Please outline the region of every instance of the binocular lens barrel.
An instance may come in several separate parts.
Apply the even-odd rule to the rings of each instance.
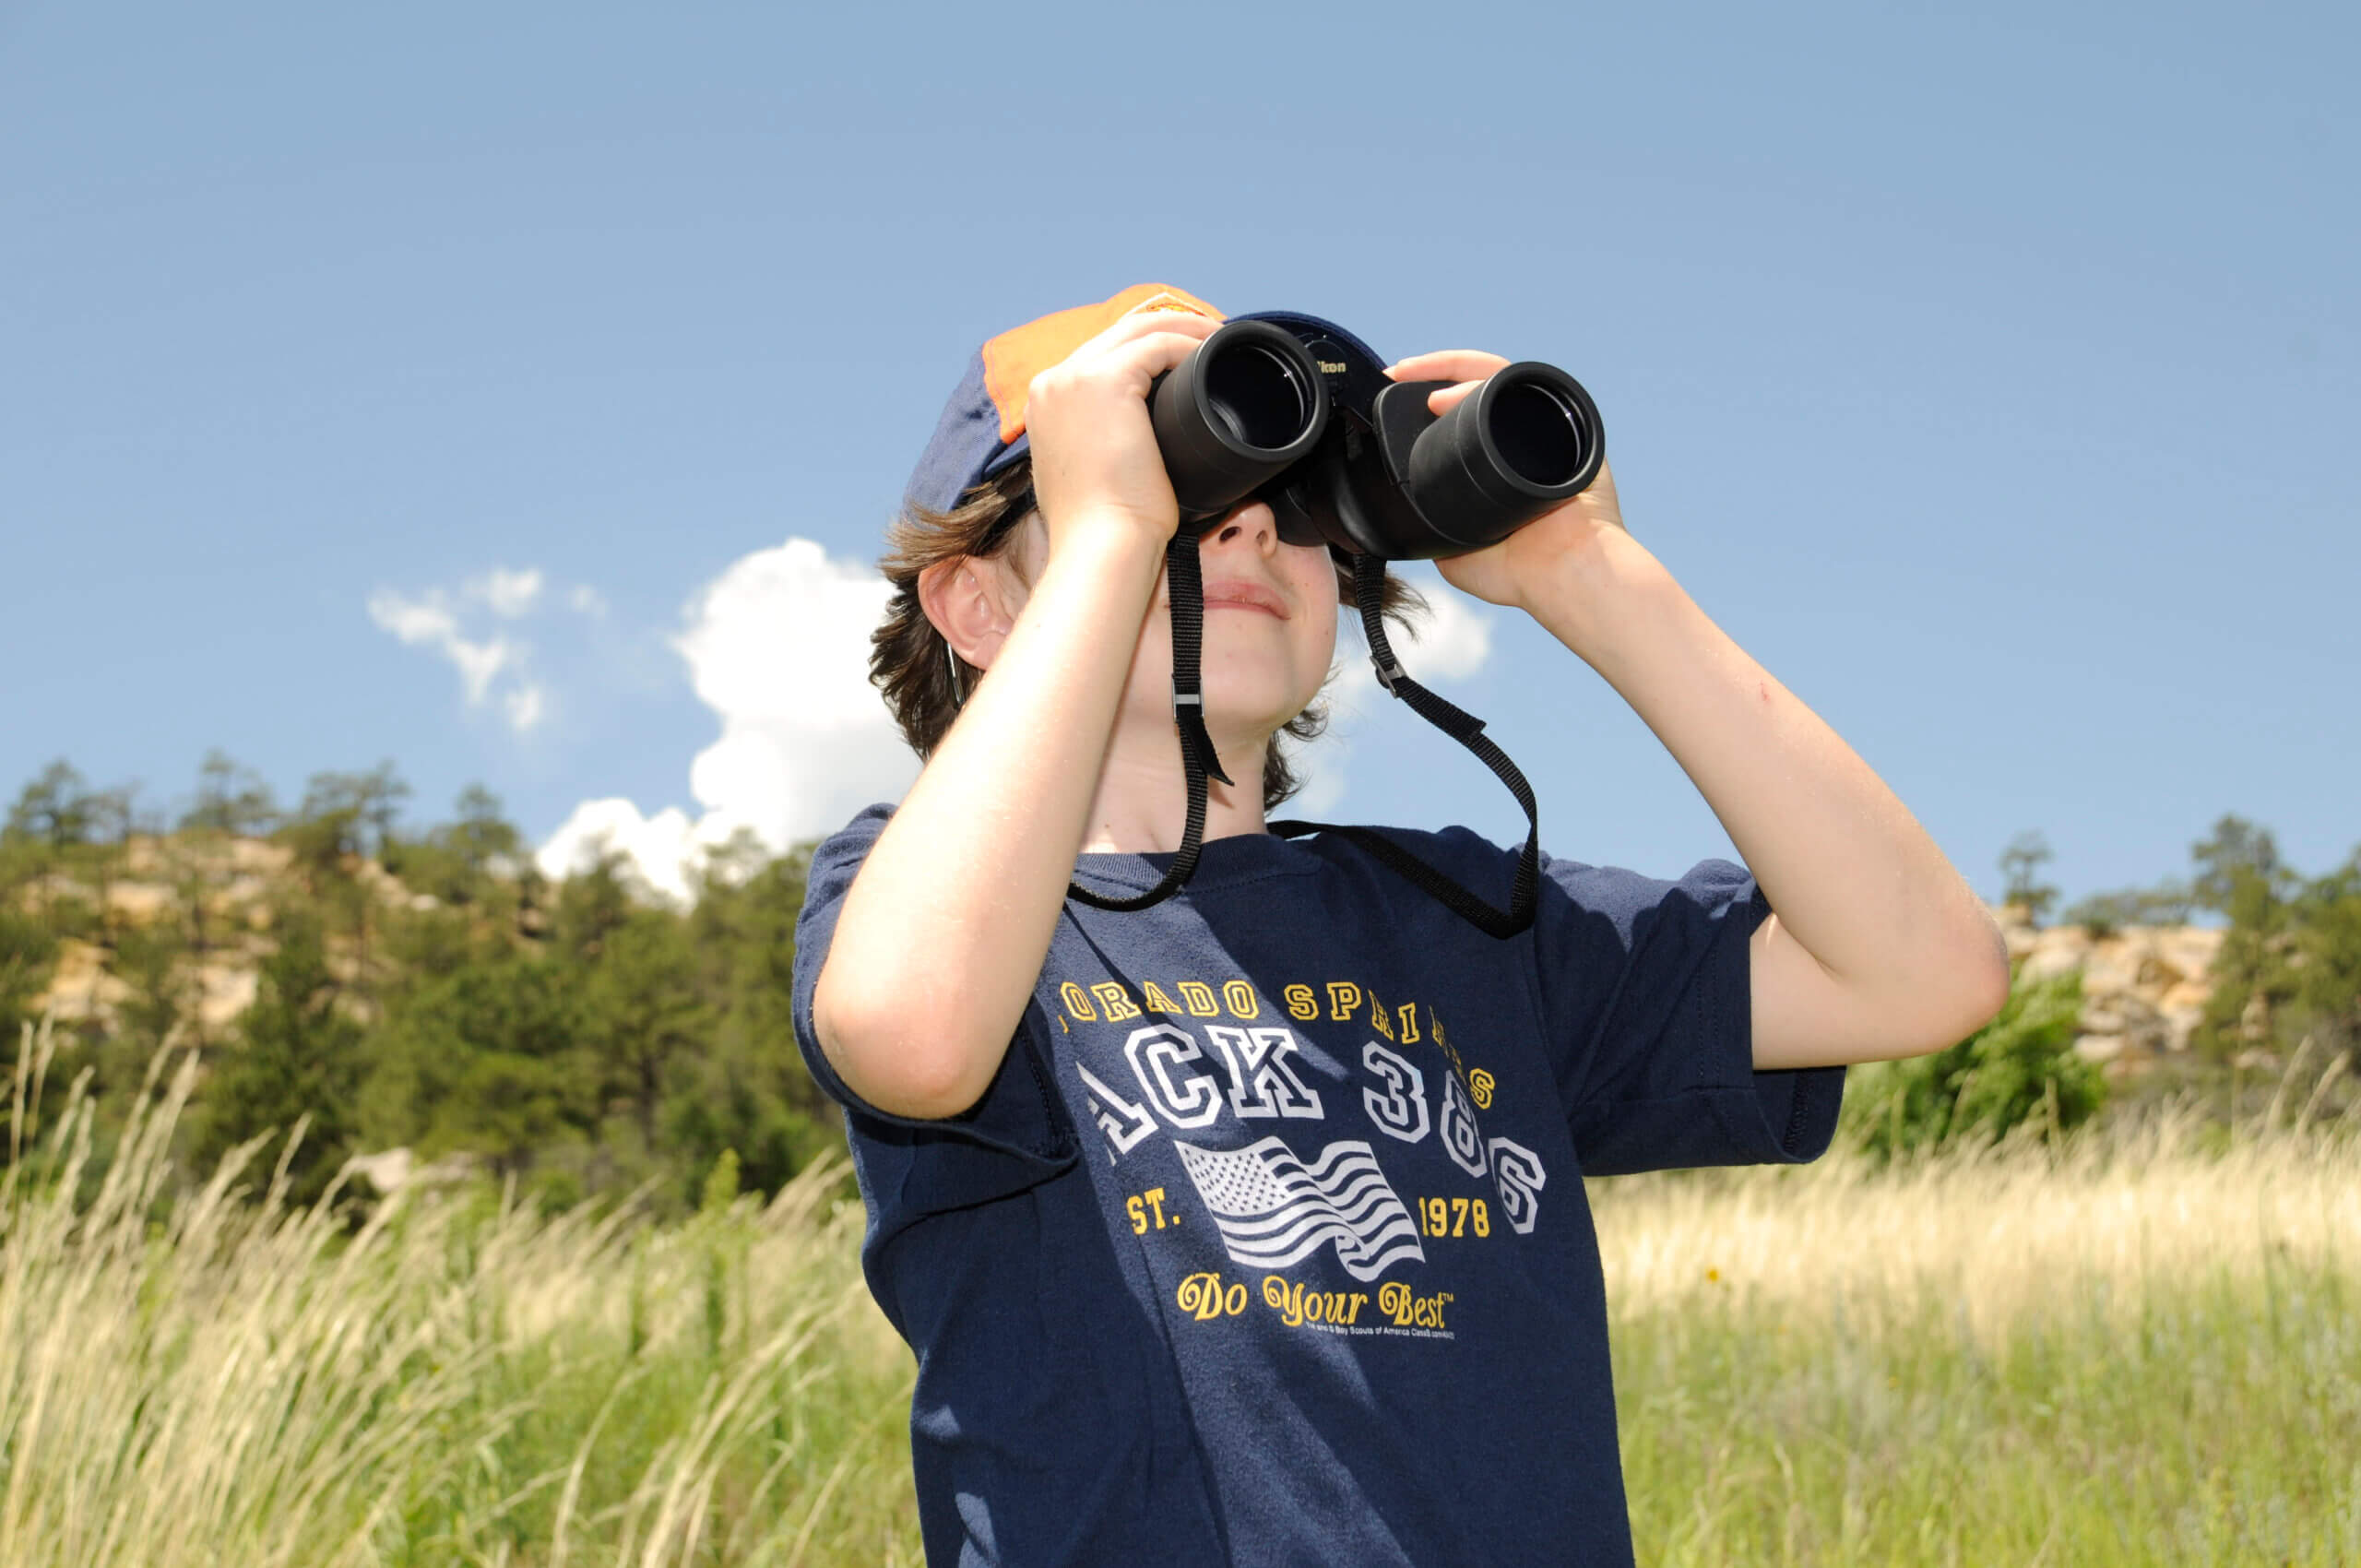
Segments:
[[[1324,383],[1308,350],[1292,335],[1269,322],[1234,322],[1222,327],[1157,383],[1149,395],[1150,415],[1167,470],[1184,517],[1203,517],[1217,514],[1313,450],[1325,428],[1330,409]]]
[[[1495,542],[1582,489],[1595,478],[1603,457],[1602,428],[1595,404],[1574,378],[1544,362],[1525,362],[1504,367],[1416,439],[1409,455],[1406,486],[1422,517],[1461,550]]]

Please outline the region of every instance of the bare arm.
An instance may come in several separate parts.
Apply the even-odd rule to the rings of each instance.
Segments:
[[[1715,625],[1643,546],[1617,529],[1542,584],[1533,612],[1547,628],[1596,668],[1661,739],[1714,811],[1775,911],[1751,937],[1750,984],[1754,1061],[1759,1067],[1799,1067],[1875,1060],[1937,1051],[1966,1036],[1999,1010],[2010,984],[2005,945],[1980,901],[1901,802],[1834,731]]]
[[[1775,911],[1751,938],[1750,986],[1755,1064],[1772,1068],[1834,1064],[1919,1054],[1952,1045],[1993,1016],[2006,998],[2010,979],[2004,943],[1984,906],[1901,802],[1836,733],[1714,624],[1651,553],[1623,529],[1611,476],[1604,472],[1588,492],[1488,550],[1437,564],[1450,582],[1492,602],[1524,608],[1611,683],[1667,746],[1714,810]],[[1457,351],[1418,357],[1394,368],[1399,379],[1478,378],[1505,362],[1493,356]],[[1433,406],[1447,409],[1462,390],[1437,393]]]
[[[1127,318],[1033,384],[1027,410],[1037,495],[1050,535],[1050,556],[1014,622],[980,659],[991,670],[875,843],[848,893],[814,992],[813,1020],[823,1051],[850,1089],[884,1111],[917,1117],[950,1117],[976,1103],[996,1073],[1038,976],[1079,851],[1102,758],[1178,514],[1145,413],[1146,388],[1216,325],[1196,317]]]

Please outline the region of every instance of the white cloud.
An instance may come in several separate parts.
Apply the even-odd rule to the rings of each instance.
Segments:
[[[694,821],[676,806],[647,815],[626,800],[585,802],[541,849],[538,859],[546,873],[561,876],[575,869],[599,834],[630,858],[649,885],[678,897],[687,885],[686,867],[742,826],[773,850],[834,831],[867,802],[900,797],[918,767],[867,675],[868,637],[883,615],[890,587],[867,564],[832,560],[811,540],[791,539],[736,561],[691,601],[673,646],[688,664],[694,691],[720,719],[720,735],[692,762],[688,785],[702,813]]]
[[[832,559],[814,541],[793,539],[735,562],[690,600],[673,646],[687,663],[694,690],[719,719],[720,734],[692,761],[688,782],[699,814],[672,805],[648,814],[627,799],[585,801],[537,851],[544,873],[561,877],[586,868],[604,848],[622,853],[647,885],[671,898],[686,898],[693,868],[742,827],[773,851],[832,832],[872,801],[899,799],[919,767],[867,676],[868,638],[883,615],[890,587],[866,564]],[[1474,675],[1489,659],[1492,624],[1470,600],[1438,581],[1421,581],[1433,609],[1416,636],[1396,638],[1396,652],[1422,682],[1448,682]],[[1299,754],[1311,782],[1294,809],[1317,817],[1341,798],[1349,735],[1335,732]],[[1356,633],[1340,644],[1343,669],[1329,689],[1343,729],[1380,694]]]
[[[1466,679],[1481,669],[1490,657],[1491,622],[1468,597],[1439,581],[1418,583],[1427,599],[1430,612],[1418,620],[1409,635],[1389,626],[1388,640],[1406,672],[1422,683]],[[1344,618],[1355,635],[1350,639],[1353,650],[1334,691],[1357,696],[1379,691],[1379,685],[1361,637],[1358,615]]]
[[[1418,664],[1413,675],[1431,674],[1431,679],[1462,680],[1475,675],[1489,659],[1491,647],[1491,619],[1475,608],[1476,601],[1447,584],[1429,591],[1430,614],[1409,637],[1409,647],[1396,650],[1404,659],[1406,669],[1414,654]]]
[[[465,584],[457,596],[438,588],[414,598],[384,587],[370,594],[366,608],[373,622],[406,646],[425,647],[448,660],[460,675],[464,703],[470,708],[486,707],[500,685],[500,709],[513,730],[520,733],[532,730],[547,716],[547,689],[523,673],[532,650],[529,644],[496,631],[471,636],[464,628],[460,605],[481,604],[499,616],[513,618],[528,612],[540,591],[541,579],[539,570],[514,572],[497,569]]]
[[[543,586],[543,576],[537,567],[515,571],[495,567],[485,575],[469,580],[462,589],[469,598],[486,603],[495,614],[511,620],[529,613],[538,600]]]
[[[373,593],[367,604],[372,621],[406,645],[428,647],[451,661],[460,673],[466,700],[470,707],[482,705],[500,672],[514,666],[525,650],[500,636],[475,641],[462,636],[455,617],[437,593],[421,600],[409,600],[387,588]]]
[[[438,602],[408,600],[390,589],[381,589],[372,594],[368,606],[372,620],[407,645],[431,644],[439,646],[457,636],[457,622]]]
[[[545,716],[547,705],[546,688],[538,682],[528,682],[508,692],[504,699],[504,708],[512,729],[521,733],[534,729]]]
[[[578,585],[571,589],[568,598],[569,607],[577,612],[595,619],[601,619],[607,614],[608,605],[602,595],[594,588],[587,585]]]
[[[671,807],[647,817],[627,799],[612,798],[582,802],[535,854],[536,863],[546,876],[564,877],[589,870],[604,853],[618,853],[651,889],[667,897],[685,902],[691,897],[687,873],[718,839],[706,840],[682,809]]]

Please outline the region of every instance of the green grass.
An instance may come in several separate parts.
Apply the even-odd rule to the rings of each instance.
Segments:
[[[1619,1345],[1627,1479],[1643,1560],[1662,1563],[2361,1563],[2361,1295],[2349,1274],[2289,1262],[2266,1283],[2212,1277],[2146,1293],[2129,1332],[2105,1291],[2085,1281],[2064,1289],[2055,1309],[2017,1324],[1999,1345],[1987,1345],[1933,1294],[1905,1301],[1835,1297],[1819,1308],[1748,1301],[1732,1291],[1623,1322]]]
[[[356,1229],[334,1210],[240,1201],[236,1189],[270,1185],[250,1150],[199,1190],[178,1186],[165,1150],[195,1076],[184,1063],[97,1171],[88,1102],[72,1091],[42,1125],[30,1089],[44,1048],[30,1041],[17,1154],[0,1187],[0,1564],[255,1565],[888,1564],[919,1561],[906,1443],[910,1360],[867,1300],[854,1263],[860,1218],[835,1168],[810,1172],[768,1206],[715,1202],[684,1224],[580,1209],[553,1218],[481,1191],[405,1195]],[[1643,1564],[2361,1563],[2361,1143],[2332,1129],[2247,1126],[2224,1146],[2194,1119],[2163,1116],[2052,1153],[2030,1143],[1876,1166],[1842,1153],[1808,1169],[1692,1172],[1593,1184],[1614,1322],[1629,1500]]]
[[[2192,1120],[2058,1158],[2026,1146],[1983,1157],[1951,1155],[1883,1174],[1840,1155],[1814,1170],[1714,1173],[1601,1185],[1599,1227],[1608,1251],[1627,1485],[1641,1562],[1658,1564],[2361,1564],[2361,1159],[2352,1140],[2283,1131],[2206,1155]]]

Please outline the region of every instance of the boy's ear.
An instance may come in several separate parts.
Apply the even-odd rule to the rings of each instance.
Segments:
[[[1001,568],[992,561],[963,556],[925,567],[918,578],[918,598],[927,617],[957,655],[967,663],[979,669],[990,668],[1015,620],[1014,612],[1003,602]]]

